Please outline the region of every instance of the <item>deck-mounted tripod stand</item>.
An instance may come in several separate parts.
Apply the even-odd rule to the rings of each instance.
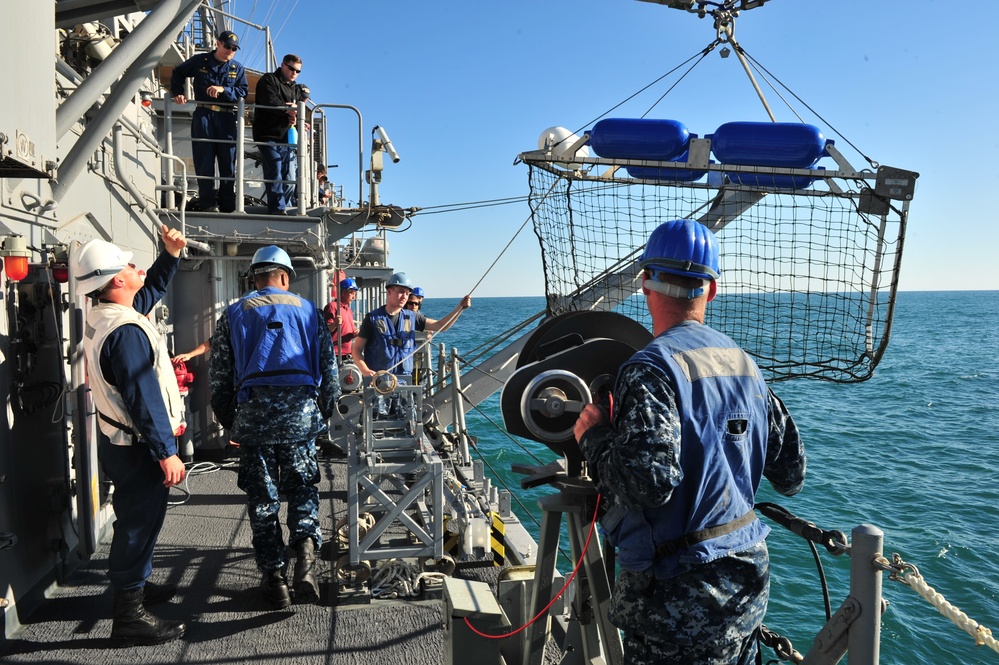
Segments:
[[[583,476],[568,476],[563,459],[543,467],[513,465],[514,473],[529,474],[521,483],[525,489],[542,483],[552,485],[559,492],[542,498],[539,503],[543,511],[531,603],[531,616],[536,616],[549,605],[553,595],[553,584],[563,516],[565,517],[573,566],[582,559],[575,577],[576,589],[564,644],[562,664],[603,663],[618,665],[623,663],[622,645],[617,629],[609,622],[608,613],[611,591],[609,572],[597,538],[593,538],[590,525],[596,511],[599,497],[591,481]],[[550,630],[549,621],[538,621],[531,628],[524,665],[541,665]]]

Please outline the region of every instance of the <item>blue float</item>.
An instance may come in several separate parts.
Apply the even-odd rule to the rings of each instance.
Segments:
[[[664,161],[675,160],[687,150],[691,135],[684,124],[678,121],[663,119],[634,119],[608,118],[597,122],[589,132],[590,138],[588,144],[599,157],[606,158],[649,160]]]
[[[692,182],[701,179],[708,172],[705,170],[673,169],[652,167],[634,166],[627,166],[626,169],[629,175],[634,178],[656,180],[670,182]],[[681,162],[686,162],[688,159],[688,152],[686,151],[681,155],[674,159],[664,161]]]
[[[795,168],[809,168],[822,157],[827,155],[825,148],[827,142],[818,127],[802,123],[744,122],[730,122],[722,125],[709,137],[712,142],[712,152],[720,162],[738,165],[753,165]]]
[[[804,175],[773,175],[753,173],[745,173],[727,172],[726,176],[734,183],[744,185],[764,188],[791,189],[804,189],[810,187],[816,178]],[[811,170],[824,170],[824,167],[807,167]]]

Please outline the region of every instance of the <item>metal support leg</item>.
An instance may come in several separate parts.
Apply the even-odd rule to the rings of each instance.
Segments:
[[[544,510],[542,517],[538,550],[535,566],[535,575],[531,599],[531,617],[535,616],[550,602],[560,535],[562,513]],[[544,651],[550,632],[550,616],[547,615],[534,623],[529,630],[529,647],[525,652],[525,665],[541,665],[543,661]]]
[[[584,556],[583,552],[596,495],[592,491],[576,486],[563,487],[560,494],[544,497],[540,502],[543,512],[531,607],[534,617],[551,601],[556,558],[563,512],[566,516],[571,555],[574,564],[582,558],[582,564],[575,578],[576,590],[565,646],[566,654],[561,662],[565,665],[623,665],[623,649],[618,631],[608,619],[611,589],[599,543],[592,540]],[[550,631],[550,617],[546,615],[532,626],[524,665],[541,665]]]

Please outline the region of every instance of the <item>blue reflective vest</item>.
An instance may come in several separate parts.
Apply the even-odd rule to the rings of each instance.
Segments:
[[[770,528],[751,516],[751,521],[733,531],[665,554],[655,551],[664,544],[702,530],[731,522],[751,512],[765,463],[768,432],[768,390],[754,361],[727,336],[697,322],[689,321],[664,331],[626,363],[643,363],[663,371],[675,389],[681,425],[680,466],[683,477],[664,506],[649,510],[612,508],[602,522],[612,542],[618,547],[620,568],[632,571],[644,571],[652,567],[658,579],[668,579],[682,572],[682,564],[705,563],[741,550],[765,538]]]
[[[227,308],[230,324],[237,390],[236,400],[239,404],[248,398],[248,388],[255,386],[312,386],[316,388],[321,384],[320,357],[318,334],[320,323],[316,306],[295,294],[273,287],[266,287],[247,294]]]
[[[393,324],[384,306],[370,312],[368,316],[375,332],[374,338],[364,341],[363,354],[365,363],[374,371],[389,370],[394,374],[413,375],[413,353],[416,347],[417,317],[416,312],[405,309],[400,310],[396,324]]]

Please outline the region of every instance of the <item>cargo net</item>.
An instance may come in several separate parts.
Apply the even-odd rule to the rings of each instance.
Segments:
[[[859,192],[785,191],[772,191],[715,232],[721,245],[721,274],[718,297],[708,306],[706,323],[732,337],[753,356],[770,381],[804,376],[840,382],[857,382],[869,379],[888,345],[907,210],[894,201],[881,201],[880,215],[858,212]],[[587,309],[602,299],[593,295],[598,284],[617,283],[620,302],[614,310],[652,327],[638,281],[631,281],[639,272],[637,261],[652,230],[662,221],[681,218],[699,219],[722,193],[716,188],[578,177],[529,164],[530,198],[534,228],[541,244],[549,315]]]

